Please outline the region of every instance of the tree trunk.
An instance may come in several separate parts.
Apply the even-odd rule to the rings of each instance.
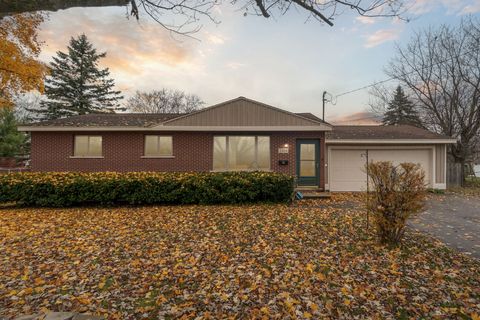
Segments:
[[[18,0],[16,1],[0,0],[0,19],[5,16],[20,13],[35,11],[54,11],[76,7],[95,7],[118,6],[126,6],[131,0],[49,0],[45,1],[35,0]]]

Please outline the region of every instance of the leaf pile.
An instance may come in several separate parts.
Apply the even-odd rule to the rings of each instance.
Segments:
[[[85,312],[105,315],[110,319],[226,319],[316,319],[320,318],[351,319],[365,319],[452,318],[477,319],[480,312],[480,265],[477,261],[453,252],[438,242],[421,234],[408,232],[402,248],[393,250],[378,245],[371,234],[365,231],[364,211],[356,198],[349,199],[358,205],[351,208],[341,207],[349,196],[340,196],[326,202],[328,206],[292,207],[281,205],[147,207],[48,209],[6,209],[0,213],[0,314],[10,318],[18,314],[44,310]]]

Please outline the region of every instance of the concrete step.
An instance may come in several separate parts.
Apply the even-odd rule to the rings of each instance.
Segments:
[[[303,195],[303,199],[314,199],[325,198],[329,198],[331,197],[331,193],[329,192],[320,191],[304,190],[295,190],[299,192]]]

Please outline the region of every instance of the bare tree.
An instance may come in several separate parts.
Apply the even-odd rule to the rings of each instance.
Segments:
[[[192,94],[187,94],[183,91],[175,90],[162,89],[160,90],[155,90],[151,92],[143,92],[137,91],[134,96],[129,98],[126,103],[126,108],[132,112],[145,113],[187,113],[198,110],[204,103],[199,96]]]
[[[0,0],[0,18],[5,15],[30,11],[37,11],[41,10],[52,11],[74,7],[129,6],[130,13],[138,19],[142,11],[167,29],[175,33],[188,34],[195,32],[201,27],[200,22],[203,17],[217,23],[214,13],[214,8],[222,4],[223,0],[86,0],[82,1],[70,0],[58,0],[36,1],[22,0],[14,1]],[[312,18],[333,26],[333,21],[335,17],[352,10],[357,15],[369,17],[399,17],[403,19],[406,11],[406,0],[325,0],[321,1],[315,0],[228,0],[230,4],[240,7],[245,15],[256,15],[268,18],[275,15],[282,15],[294,8],[304,12],[307,20]]]
[[[41,109],[42,96],[39,92],[35,91],[30,92],[16,96],[14,100],[15,106],[14,110],[15,112],[15,117],[18,123],[22,124],[31,122],[35,121],[35,117],[36,111]]]
[[[464,164],[472,159],[475,147],[476,138],[480,130],[480,22],[477,18],[467,17],[456,27],[444,25],[436,29],[429,29],[416,33],[406,47],[398,47],[396,57],[392,60],[387,69],[387,74],[399,80],[410,92],[420,110],[424,125],[432,130],[458,139],[458,143],[451,146],[449,152],[455,162]]]
[[[372,113],[377,116],[383,118],[384,115],[388,108],[389,103],[393,98],[394,91],[394,87],[388,86],[382,83],[378,84],[372,86],[369,91],[369,100],[368,104]]]

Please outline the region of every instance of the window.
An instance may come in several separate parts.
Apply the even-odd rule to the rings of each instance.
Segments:
[[[168,157],[173,155],[172,136],[145,135],[145,142],[144,157]]]
[[[213,161],[213,169],[221,171],[225,170],[229,171],[270,170],[270,138],[266,136],[214,136]]]
[[[102,136],[94,136],[80,135],[76,135],[74,141],[74,156],[79,157],[102,157]]]

